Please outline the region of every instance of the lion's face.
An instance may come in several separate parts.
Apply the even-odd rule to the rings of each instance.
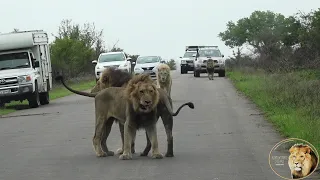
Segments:
[[[140,82],[136,84],[135,83],[135,88],[131,94],[131,96],[130,98],[133,102],[134,109],[137,111],[145,113],[152,112],[150,111],[154,110],[158,103],[159,99],[159,94],[156,87],[153,83],[148,83]]]
[[[304,169],[309,171],[311,167],[311,157],[310,153],[311,149],[310,147],[293,147],[288,151],[290,151],[290,155],[289,157],[288,164],[291,170],[293,171],[300,172]]]
[[[168,70],[166,69],[159,69],[158,72],[158,78],[160,82],[166,82],[168,78],[169,74]]]
[[[207,61],[207,67],[209,68],[213,68],[214,66],[214,61],[210,59]]]

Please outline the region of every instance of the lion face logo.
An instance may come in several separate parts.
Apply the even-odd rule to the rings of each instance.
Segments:
[[[301,178],[306,176],[310,174],[315,168],[317,164],[317,158],[313,153],[312,149],[307,145],[299,144],[295,144],[297,145],[292,146],[289,150],[290,153],[288,163],[292,175],[296,178]]]

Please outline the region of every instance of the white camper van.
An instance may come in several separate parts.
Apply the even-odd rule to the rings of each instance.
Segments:
[[[27,99],[31,108],[35,108],[40,105],[49,104],[49,92],[52,88],[52,73],[48,37],[47,33],[41,30],[35,30],[31,31],[26,31],[0,34],[0,106],[4,107],[6,103],[13,101],[22,101]]]

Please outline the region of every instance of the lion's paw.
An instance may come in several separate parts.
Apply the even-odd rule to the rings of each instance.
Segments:
[[[164,156],[160,153],[156,153],[151,156],[153,159],[162,159],[163,157]]]
[[[116,152],[118,153],[116,154],[123,154],[123,150],[124,149],[120,148],[119,149],[118,148]]]
[[[172,153],[168,153],[168,152],[164,155],[167,157],[174,157],[174,154]]]
[[[132,159],[132,155],[128,154],[123,154],[119,156],[119,159],[122,160],[131,160]]]
[[[107,151],[106,155],[107,153],[107,156],[114,156],[114,152],[112,151]]]
[[[96,156],[99,157],[106,157],[108,155],[106,153],[102,152],[98,153],[97,151]]]

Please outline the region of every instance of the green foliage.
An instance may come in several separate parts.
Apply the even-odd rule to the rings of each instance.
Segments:
[[[219,33],[218,37],[228,46],[232,48],[238,48],[247,45],[253,49],[253,53],[257,56],[244,59],[251,60],[251,66],[248,60],[245,62],[246,66],[265,69],[270,72],[281,71],[290,71],[300,69],[316,69],[320,68],[320,11],[319,9],[306,14],[300,12],[295,14],[296,15],[286,17],[282,14],[269,11],[255,11],[248,17],[239,19],[236,23],[231,21],[227,22],[227,29],[223,32]],[[241,56],[238,56],[234,59],[239,62],[232,64],[241,64]]]
[[[172,70],[176,70],[176,63],[174,59],[170,59],[170,61],[166,63],[170,68]]]

